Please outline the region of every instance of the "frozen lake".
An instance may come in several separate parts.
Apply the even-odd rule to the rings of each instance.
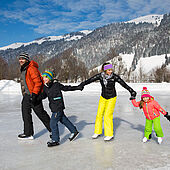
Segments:
[[[133,107],[130,101],[128,92],[123,91],[119,91],[114,114],[114,131],[115,139],[107,143],[103,141],[104,136],[92,141],[91,136],[93,135],[95,119],[97,110],[100,93],[100,89],[98,85],[95,85],[87,87],[84,91],[68,92],[64,93],[66,107],[65,112],[69,118],[77,127],[80,132],[80,134],[76,140],[72,142],[68,141],[69,131],[61,124],[59,124],[60,135],[61,141],[59,146],[48,148],[45,143],[49,140],[49,134],[37,117],[32,113],[33,117],[35,134],[35,139],[31,141],[19,141],[16,136],[23,131],[23,124],[21,114],[20,105],[22,97],[20,93],[9,93],[0,91],[0,143],[0,153],[1,157],[0,162],[0,169],[5,170],[9,169],[14,170],[30,170],[28,169],[37,170],[78,170],[83,169],[87,170],[124,169],[156,169],[165,170],[170,169],[170,123],[161,114],[161,124],[165,136],[161,145],[158,145],[154,134],[152,140],[144,144],[142,141],[145,122],[145,118],[142,112],[137,108]],[[152,92],[151,93],[163,108],[170,112],[170,108],[169,104],[170,98],[170,89],[168,84],[166,90],[158,89]],[[52,115],[48,107],[47,99],[44,102],[44,106],[50,115]],[[141,91],[141,83],[140,88],[137,84],[133,86],[135,90]],[[6,86],[9,88],[9,82]],[[3,85],[0,89],[5,88]],[[139,94],[137,99],[140,99]]]

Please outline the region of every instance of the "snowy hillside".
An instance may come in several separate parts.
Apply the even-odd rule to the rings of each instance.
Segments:
[[[145,58],[141,58],[139,61],[135,71],[136,72],[138,73],[140,68],[142,68],[142,71],[147,74],[148,73],[154,69],[161,67],[164,63],[165,65],[165,55],[158,55],[154,56]],[[166,55],[169,57],[170,57],[170,54]]]
[[[161,55],[157,55],[149,57],[144,58],[140,58],[140,60],[139,60],[135,70],[134,73],[138,74],[140,69],[142,68],[143,73],[147,74],[148,73],[152,71],[152,70],[160,67],[164,64],[165,64],[165,54]],[[129,71],[130,67],[131,69],[133,58],[134,60],[134,55],[133,53],[131,54],[120,54],[119,56],[123,57],[122,58],[123,64],[124,62],[124,67]],[[93,70],[97,70],[100,71],[102,65],[99,66],[94,68]],[[170,58],[170,54],[167,54],[167,57]],[[170,69],[170,65],[168,65],[167,68]],[[108,62],[110,62],[109,60]]]
[[[156,15],[149,15],[141,17],[128,21],[127,23],[130,23],[135,22],[136,24],[140,23],[149,22],[147,23],[152,23],[157,26],[159,26],[162,19],[163,19],[163,15],[158,15],[154,14]]]
[[[83,30],[78,33],[81,33],[81,35],[74,35],[68,34],[60,36],[50,36],[41,38],[27,43],[14,43],[10,45],[2,47],[0,47],[0,50],[14,49],[18,48],[22,46],[26,46],[34,43],[41,44],[46,41],[55,41],[63,39],[66,41],[78,40],[82,38],[85,35],[87,35],[91,33],[93,31],[87,30]]]

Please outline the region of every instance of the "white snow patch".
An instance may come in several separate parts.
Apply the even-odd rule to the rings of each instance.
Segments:
[[[83,31],[78,31],[85,34],[86,35],[90,34],[90,33],[94,31],[88,30],[81,30]]]
[[[20,83],[18,83],[12,80],[0,80],[0,93],[15,94],[21,94],[21,88]]]
[[[162,64],[165,64],[165,54],[161,55],[157,55],[145,58],[140,58],[140,60],[138,62],[137,66],[135,70],[135,72],[139,73],[140,68],[142,68],[142,70],[144,73],[148,73],[154,69],[155,69],[162,66]],[[168,57],[170,57],[170,54],[167,54]]]
[[[82,38],[84,36],[78,35],[77,36],[73,36],[69,38],[66,38],[65,41],[67,41],[78,40]]]
[[[134,58],[134,54],[120,54],[122,53],[118,54],[122,57],[122,60],[125,64],[128,71],[130,69]]]
[[[50,36],[46,38],[51,38],[48,40],[53,41],[60,40],[64,38],[64,36]]]
[[[21,46],[25,44],[23,43],[14,43],[12,44],[7,46],[1,47],[0,46],[0,50],[2,50],[11,49],[9,48],[13,49],[21,47]]]
[[[64,38],[64,36],[47,36],[49,37],[40,38],[42,39],[32,41],[27,43],[14,43],[10,45],[4,47],[0,47],[0,50],[15,49],[21,47],[22,45],[26,46],[34,43],[41,44],[45,41],[54,41],[59,40]]]
[[[122,57],[122,60],[125,65],[125,66],[127,69],[128,70],[131,68],[132,62],[134,58],[134,54],[133,53],[131,54],[124,54],[120,53],[119,56]],[[89,71],[91,71],[94,70],[92,71],[96,70],[100,71],[102,66],[103,65],[100,65],[96,67],[93,69]],[[111,62],[111,60],[110,60],[106,62]]]
[[[162,18],[163,20],[163,15],[159,15],[153,14],[154,15],[149,15],[140,17],[126,22],[124,23],[130,23],[135,22],[136,24],[141,23],[147,22],[150,23],[157,24],[157,26],[159,26],[161,22]]]

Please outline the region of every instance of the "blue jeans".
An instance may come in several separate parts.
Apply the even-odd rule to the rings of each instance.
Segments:
[[[52,132],[52,140],[57,141],[55,142],[59,142],[60,138],[59,136],[58,123],[59,121],[66,126],[71,133],[75,133],[77,130],[75,126],[71,123],[64,113],[64,111],[59,111],[56,113],[52,113],[51,119],[50,121],[50,125]]]

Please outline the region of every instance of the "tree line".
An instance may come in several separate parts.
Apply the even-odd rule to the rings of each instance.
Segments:
[[[45,56],[39,54],[31,57],[32,60],[36,61],[39,65],[39,69],[41,73],[47,70],[53,71],[54,74],[57,79],[62,82],[77,82],[82,81],[100,72],[101,71],[96,68],[89,71],[83,62],[79,59],[73,55],[73,49],[71,48],[66,50],[60,54],[48,60],[47,60]],[[139,72],[138,74],[134,74],[131,69],[127,70],[125,64],[122,60],[121,56],[120,56],[116,53],[114,48],[110,48],[110,49],[106,56],[102,57],[100,61],[101,64],[107,61],[111,62],[113,66],[113,72],[114,72],[122,77],[125,81],[129,82],[133,82],[137,83],[142,82],[170,82],[170,72],[167,68],[165,63],[160,67],[155,69],[150,73],[149,74],[145,74],[141,66],[140,70],[139,68]],[[15,80],[20,80],[20,68],[18,60],[18,57],[7,62],[4,58],[0,56],[0,80],[4,79]]]
[[[53,71],[55,78],[56,78],[62,82],[73,82],[82,81],[88,78],[88,71],[84,63],[74,56],[72,52],[72,49],[71,48],[66,50],[62,53],[46,61],[46,57],[45,56],[40,54],[40,55],[31,56],[30,59],[35,61],[38,63],[40,72],[42,73],[47,70]],[[0,80],[4,79],[15,80],[19,80],[20,78],[20,65],[19,67],[18,57],[14,58],[7,62],[4,58],[0,56]]]

